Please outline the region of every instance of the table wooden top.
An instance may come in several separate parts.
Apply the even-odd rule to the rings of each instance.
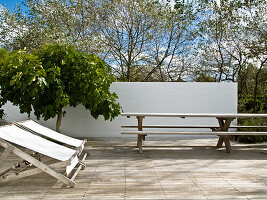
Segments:
[[[121,116],[128,116],[126,117],[135,116],[154,117],[178,117],[182,118],[189,117],[207,117],[224,118],[255,118],[259,117],[263,118],[267,118],[267,114],[262,114],[244,113],[121,113]]]

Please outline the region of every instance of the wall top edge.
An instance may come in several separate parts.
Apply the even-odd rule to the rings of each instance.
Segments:
[[[112,83],[128,84],[237,84],[237,82],[114,82]]]

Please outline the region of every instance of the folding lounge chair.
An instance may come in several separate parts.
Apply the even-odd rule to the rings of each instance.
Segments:
[[[18,127],[13,124],[9,125],[3,126],[0,127],[0,145],[5,148],[5,150],[0,157],[0,167],[4,162],[10,153],[12,153],[16,155],[22,159],[20,162],[15,164],[10,167],[0,171],[0,183],[37,174],[44,172],[50,175],[59,180],[65,184],[71,187],[75,186],[74,180],[80,170],[86,166],[83,163],[86,157],[85,155],[81,161],[79,161],[78,156],[78,151],[58,144],[31,133]],[[31,155],[19,149],[14,145],[17,145],[26,148],[26,149],[52,158],[58,162],[48,165],[35,158]],[[64,175],[54,170],[65,167],[65,173]],[[73,173],[72,172],[77,164],[77,170]],[[37,167],[29,170],[29,166],[34,166]],[[10,172],[16,168],[16,173],[10,173]],[[68,177],[73,174],[71,178]],[[19,167],[23,167],[22,169]]]
[[[24,121],[18,122],[12,122],[19,127],[28,131],[35,134],[45,137],[49,139],[52,139],[61,143],[64,144],[68,145],[69,147],[73,147],[78,150],[80,154],[84,148],[84,144],[85,144],[87,140],[81,140],[64,135],[46,127],[41,125],[41,124],[34,120],[30,118],[29,119]]]

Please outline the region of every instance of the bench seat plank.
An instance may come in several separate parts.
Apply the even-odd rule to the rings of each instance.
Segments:
[[[242,113],[225,113],[227,114],[221,113],[217,113],[219,114],[213,113],[121,113],[121,116],[126,116],[131,117],[129,116],[134,116],[139,117],[137,116],[150,117],[179,117],[183,118],[188,117],[207,117],[224,118],[255,118],[260,117],[267,118],[267,114],[260,114]]]
[[[218,126],[214,125],[143,125],[142,128],[221,128],[217,125]],[[242,129],[249,128],[267,128],[267,126],[231,126],[228,128],[238,128]],[[121,128],[138,128],[138,126],[136,125],[122,125]]]
[[[144,131],[121,131],[121,134],[144,135],[267,135],[267,132],[240,132],[242,131],[236,132],[231,131],[227,132],[215,131],[214,132],[208,131],[196,131],[188,132],[190,131],[172,132],[168,132]]]

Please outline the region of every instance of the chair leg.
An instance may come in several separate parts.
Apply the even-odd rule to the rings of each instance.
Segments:
[[[61,181],[65,184],[71,187],[74,187],[76,183],[65,176],[53,170],[52,168],[36,159],[26,153],[15,147],[7,143],[2,140],[0,140],[0,145],[6,148],[11,147],[12,149],[12,151],[11,152],[23,159],[34,165],[34,166],[38,168],[39,169],[35,169],[35,171],[26,171],[23,173],[23,172],[16,176],[13,176],[12,179],[13,179],[21,178],[20,174],[24,174],[23,175],[24,177],[28,176],[33,175],[33,172],[39,172],[40,170],[48,174]],[[7,176],[6,181],[3,177],[0,181],[2,182],[6,182],[7,180],[11,180],[11,178],[9,178]],[[66,165],[66,162],[62,162],[61,165]]]
[[[79,164],[82,166],[81,169],[84,170],[86,166],[84,162],[84,161],[88,155],[88,154],[86,151],[82,159],[82,160],[79,161]]]
[[[87,153],[85,153],[82,160],[80,161],[79,162],[80,165],[79,166],[71,178],[71,181],[75,181],[74,180],[78,174],[80,170],[86,169],[85,168],[85,164],[83,163],[87,156]]]

